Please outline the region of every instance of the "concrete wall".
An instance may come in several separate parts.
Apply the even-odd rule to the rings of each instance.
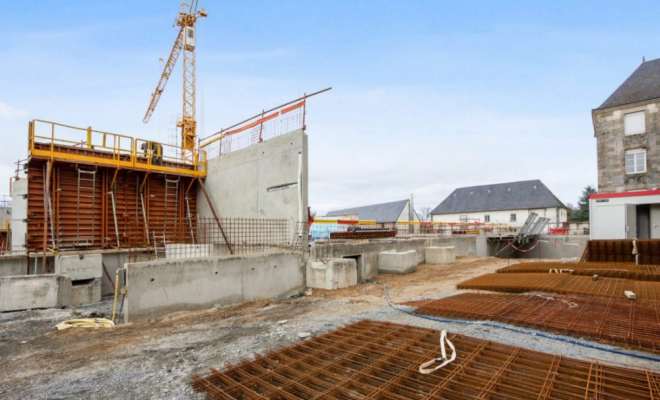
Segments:
[[[601,110],[593,110],[594,133],[597,141],[598,169],[598,193],[624,192],[632,190],[652,189],[659,186],[660,178],[660,120],[658,116],[659,103],[657,99]],[[639,174],[626,174],[625,167],[625,150],[646,149],[646,172]],[[625,114],[644,110],[646,133],[625,136],[624,125]]]
[[[195,258],[183,260],[159,260],[148,262],[126,264],[128,293],[125,302],[125,322],[132,322],[164,317],[177,312],[212,308],[214,305],[227,306],[260,299],[283,298],[304,289],[305,282],[302,252],[279,252],[251,255]]]
[[[371,278],[378,274],[378,253],[391,250],[402,252],[412,250],[417,251],[418,262],[424,263],[424,247],[437,247],[454,246],[458,256],[470,256],[481,255],[485,256],[485,236],[481,241],[478,249],[484,253],[477,254],[478,247],[477,242],[478,236],[462,236],[460,237],[393,240],[381,240],[364,243],[341,243],[315,244],[311,249],[310,259],[337,258],[356,258],[358,270],[358,283]]]
[[[27,179],[19,179],[21,180],[14,181],[12,187],[12,194],[11,235],[11,252],[26,251],[27,217]]]
[[[299,190],[302,190],[302,200],[303,220],[307,219],[308,192],[307,177],[307,136],[302,129],[235,152],[215,158],[208,162],[208,171],[205,184],[216,209],[221,217],[256,218],[267,218],[288,219],[291,224],[290,232],[293,237],[297,223],[300,219]],[[197,209],[200,217],[213,217],[210,208],[201,190],[197,194]],[[299,154],[302,154],[302,187],[298,186]]]
[[[27,257],[23,255],[4,255],[0,257],[0,277],[7,276],[24,275],[27,271]]]
[[[512,254],[512,258],[535,259],[540,257],[542,259],[570,259],[575,258],[579,259],[582,255],[589,239],[589,235],[544,235],[540,237],[541,242],[535,249],[527,253],[522,253],[516,252]]]
[[[71,282],[70,278],[60,275],[29,275],[5,277],[0,278],[0,311],[11,311],[40,308],[61,307],[69,305],[71,296]]]

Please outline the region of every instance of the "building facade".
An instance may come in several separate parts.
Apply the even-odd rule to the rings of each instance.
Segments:
[[[660,121],[658,112],[660,108],[660,59],[642,63],[605,101],[602,105],[592,111],[594,134],[597,143],[598,177],[598,193],[590,197],[590,207],[591,235],[592,239],[651,238],[660,238],[660,131]]]
[[[514,227],[522,226],[533,211],[540,217],[549,218],[551,227],[567,222],[568,208],[539,180],[524,181],[459,188],[455,190],[431,212],[433,222],[466,223],[472,223],[476,222],[507,225]]]

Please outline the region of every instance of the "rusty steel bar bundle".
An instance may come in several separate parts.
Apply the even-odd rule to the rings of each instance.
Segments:
[[[660,374],[653,372],[572,359],[450,333],[449,338],[456,347],[457,357],[454,362],[431,374],[423,375],[418,372],[419,364],[439,356],[439,331],[385,322],[361,321],[286,348],[256,356],[254,360],[245,360],[237,365],[229,365],[222,371],[214,369],[207,375],[194,377],[193,387],[213,399],[476,399],[496,398],[502,400],[535,399],[654,399],[660,395]]]
[[[524,262],[499,269],[496,273],[564,273],[587,276],[598,275],[602,277],[622,278],[627,279],[649,281],[660,281],[660,265],[636,265],[632,263],[621,262],[617,263],[595,262],[566,263],[558,262]]]
[[[563,294],[577,294],[615,298],[626,299],[624,291],[634,291],[638,300],[660,302],[660,282],[639,281],[617,278],[600,278],[595,280],[590,277],[565,274],[513,273],[494,273],[476,277],[457,285],[457,289],[471,289],[503,292],[520,293],[536,291]]]
[[[416,307],[415,313],[424,315],[496,321],[514,325],[588,338],[609,343],[656,353],[660,353],[660,303],[599,298],[586,296],[549,296],[504,294],[466,293],[438,300],[425,300],[409,302],[405,304]]]

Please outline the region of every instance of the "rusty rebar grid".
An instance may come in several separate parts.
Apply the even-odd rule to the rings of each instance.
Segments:
[[[222,371],[214,369],[207,375],[194,377],[193,387],[211,399],[420,399],[499,399],[503,400],[548,399],[576,400],[593,399],[653,399],[660,395],[660,374],[618,366],[611,366],[567,358],[454,334],[448,336],[457,348],[457,359],[442,369],[428,375],[418,373],[419,364],[439,356],[439,332],[435,330],[377,321],[361,321],[286,348],[255,356],[255,360],[245,360],[237,365],[229,365]]]
[[[415,313],[424,315],[494,321],[600,341],[629,348],[660,353],[660,304],[650,302],[609,299],[585,296],[569,296],[557,295],[551,296],[504,294],[466,293],[438,300],[424,300],[409,302],[404,304],[416,307]]]
[[[633,262],[639,265],[660,265],[660,239],[618,239],[616,240],[590,240],[586,245],[581,261],[586,262]]]
[[[660,282],[644,281],[616,278],[599,278],[595,280],[591,277],[562,274],[517,273],[493,273],[476,277],[457,285],[457,289],[471,289],[515,293],[533,292],[533,291],[564,294],[577,294],[612,298],[627,299],[623,291],[631,291],[635,293],[638,300],[660,302]]]
[[[587,262],[573,263],[551,262],[524,262],[499,269],[496,273],[566,273],[576,275],[589,276],[598,275],[602,277],[620,278],[647,281],[660,281],[660,265],[640,265],[638,266],[633,263],[619,262]]]

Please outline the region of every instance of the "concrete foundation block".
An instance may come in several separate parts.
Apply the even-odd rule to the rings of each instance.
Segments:
[[[101,278],[84,281],[77,281],[72,283],[70,305],[77,306],[88,304],[97,303],[101,301]]]
[[[101,278],[103,273],[102,268],[102,254],[80,254],[78,255],[57,255],[55,258],[55,274],[64,275],[70,277],[72,281],[94,279]]]
[[[345,288],[351,286],[357,285],[357,264],[355,259],[345,259],[331,259],[311,260],[307,262],[306,273],[306,283],[307,287],[331,290]]]
[[[62,307],[70,305],[71,291],[72,286],[70,278],[62,275],[49,274],[47,275],[23,275],[0,278],[0,311],[13,311],[40,308]]]
[[[455,263],[456,259],[456,254],[455,249],[452,245],[447,247],[425,247],[425,262],[428,264],[451,264]]]
[[[397,252],[393,250],[378,253],[378,272],[382,274],[406,274],[414,272],[417,270],[417,254],[415,250],[411,250],[402,252]]]
[[[22,275],[26,274],[26,265],[27,261],[25,256],[16,256],[10,255],[8,256],[0,256],[0,277]]]

